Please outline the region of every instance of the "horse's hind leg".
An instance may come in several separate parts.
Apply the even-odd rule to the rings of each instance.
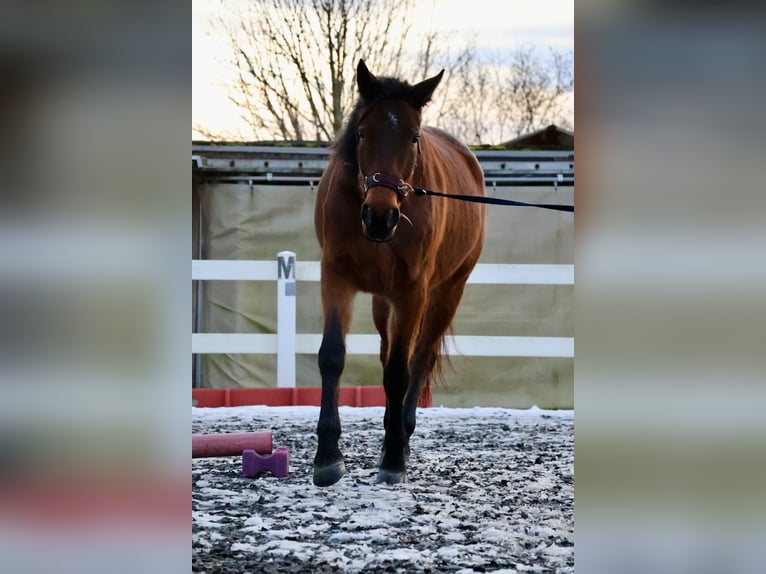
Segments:
[[[375,326],[381,337],[380,354],[380,360],[383,367],[385,368],[388,356],[388,323],[391,312],[391,307],[386,299],[378,295],[373,295],[372,300],[372,315]],[[388,409],[386,409],[384,420],[384,428],[388,427]]]
[[[384,378],[383,382],[387,399],[386,413],[387,417],[383,452],[380,463],[377,481],[392,484],[401,483],[406,480],[406,446],[407,438],[405,433],[403,413],[403,401],[409,385],[410,377],[409,365],[413,350],[415,337],[425,310],[425,289],[408,291],[406,296],[393,304],[393,314],[390,322],[388,355],[384,370]]]
[[[441,351],[442,339],[449,329],[463,294],[465,283],[472,267],[466,272],[462,273],[446,283],[435,288],[430,292],[428,305],[411,363],[411,381],[404,400],[403,418],[408,450],[409,446],[409,438],[414,431],[416,423],[416,411],[419,400],[425,386],[429,384],[431,376]]]
[[[314,460],[313,483],[318,486],[328,486],[338,482],[345,472],[345,462],[338,445],[341,429],[338,407],[339,380],[345,365],[345,337],[350,325],[353,298],[355,291],[347,281],[335,273],[323,263],[321,287],[324,316],[324,326],[322,342],[318,354],[318,361],[322,382],[320,414],[317,428],[318,446]]]
[[[381,338],[380,355],[380,359],[383,366],[385,366],[388,353],[388,323],[391,311],[390,305],[386,299],[378,295],[373,295],[372,300],[372,315],[375,326],[379,333]]]

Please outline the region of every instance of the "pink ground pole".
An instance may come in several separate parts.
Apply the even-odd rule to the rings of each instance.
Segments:
[[[205,434],[192,435],[192,458],[197,458],[227,456],[240,456],[244,450],[250,449],[260,454],[269,454],[273,452],[272,431],[258,431],[254,432],[213,434]]]

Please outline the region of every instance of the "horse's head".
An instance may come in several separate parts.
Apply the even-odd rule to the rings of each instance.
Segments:
[[[364,193],[361,216],[364,233],[369,240],[380,242],[389,241],[395,233],[400,217],[400,206],[411,186],[406,182],[413,175],[420,151],[421,110],[443,77],[443,70],[437,75],[414,85],[388,78],[378,78],[369,72],[363,60],[360,60],[357,69],[357,83],[361,99],[356,124],[347,128],[356,130],[356,159]]]

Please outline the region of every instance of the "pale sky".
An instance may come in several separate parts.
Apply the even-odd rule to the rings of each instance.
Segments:
[[[510,48],[523,44],[530,44],[543,51],[550,47],[574,50],[574,0],[421,0],[416,7],[416,20],[422,23],[422,30],[427,31],[430,25],[434,30],[457,35],[456,44],[462,44],[463,40],[474,39],[479,50],[494,50]],[[193,79],[192,83],[193,101],[193,126],[200,124],[219,132],[234,134],[238,132],[239,112],[226,98],[226,75],[220,62],[223,58],[220,41],[210,35],[209,20],[220,7],[220,0],[193,0],[192,11]]]

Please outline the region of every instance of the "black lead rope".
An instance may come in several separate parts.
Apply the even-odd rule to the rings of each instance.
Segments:
[[[436,196],[472,202],[499,205],[522,206],[534,207],[559,211],[574,212],[574,206],[568,205],[546,204],[536,204],[491,197],[442,193],[420,187],[413,187],[414,194],[420,196],[427,195]]]

